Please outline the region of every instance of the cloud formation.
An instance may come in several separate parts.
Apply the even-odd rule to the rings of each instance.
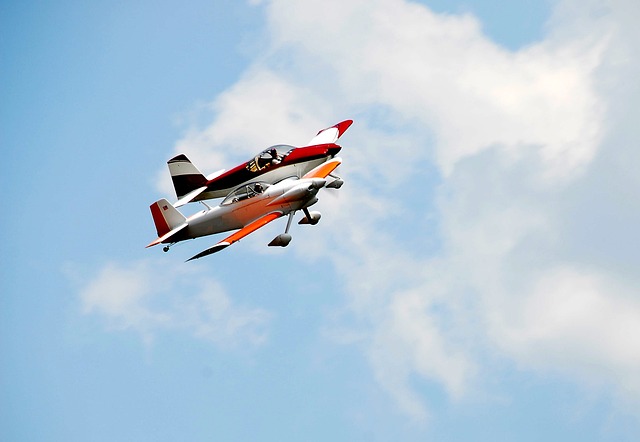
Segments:
[[[126,264],[111,263],[104,266],[92,280],[87,282],[80,292],[84,314],[101,314],[106,320],[109,327],[118,330],[132,330],[140,333],[146,343],[151,343],[157,333],[170,330],[185,332],[197,338],[208,340],[221,347],[229,348],[241,345],[262,345],[267,339],[271,314],[263,309],[236,305],[218,282],[205,276],[198,269],[172,266],[166,262],[144,260]]]
[[[423,400],[410,385],[414,376],[439,384],[454,398],[463,397],[491,366],[483,361],[498,355],[526,370],[558,373],[572,379],[609,386],[623,397],[640,398],[640,387],[632,374],[640,371],[640,302],[636,270],[640,256],[623,238],[636,237],[632,221],[640,219],[640,206],[619,194],[636,195],[640,187],[631,159],[637,159],[638,131],[625,112],[638,97],[638,49],[632,44],[638,32],[628,18],[637,7],[630,2],[559,2],[544,40],[512,52],[487,39],[474,16],[437,14],[422,5],[402,0],[328,1],[321,6],[283,0],[264,3],[270,41],[269,49],[235,85],[212,102],[213,120],[209,127],[193,129],[175,148],[201,160],[206,171],[241,160],[273,142],[305,143],[317,129],[351,116],[357,123],[345,136],[343,176],[348,180],[338,199],[322,198],[321,205],[332,214],[321,221],[331,232],[340,232],[340,241],[326,241],[326,230],[308,230],[297,238],[303,251],[313,249],[313,259],[330,259],[345,285],[346,301],[352,319],[365,331],[359,342],[379,382],[407,413],[422,420],[428,413]]]

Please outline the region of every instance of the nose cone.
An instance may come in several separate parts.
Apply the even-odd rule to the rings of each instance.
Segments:
[[[324,179],[315,180],[315,179],[310,182],[307,180],[291,188],[267,204],[267,206],[272,206],[281,204],[307,200],[313,197],[318,193],[319,189],[323,187],[325,183]]]
[[[326,179],[320,178],[312,178],[312,183],[309,189],[310,190],[315,190],[316,192],[320,189],[326,185]]]

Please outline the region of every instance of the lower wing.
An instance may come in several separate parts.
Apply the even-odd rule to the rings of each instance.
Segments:
[[[254,221],[213,246],[201,252],[186,261],[189,261],[213,254],[227,247],[243,238],[253,232],[280,217],[283,216],[283,212],[272,212]]]

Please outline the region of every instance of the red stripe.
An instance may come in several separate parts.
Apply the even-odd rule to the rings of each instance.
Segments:
[[[167,233],[171,230],[163,215],[161,211],[158,203],[153,203],[150,208],[157,232],[158,236],[160,237]]]
[[[339,133],[338,138],[350,127],[353,122],[353,120],[346,120],[334,126],[335,127],[338,129]]]

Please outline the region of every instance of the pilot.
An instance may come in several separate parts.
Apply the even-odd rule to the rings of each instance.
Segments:
[[[259,183],[255,183],[254,187],[253,191],[254,190],[256,194],[261,194],[264,190],[263,186]]]
[[[272,157],[272,159],[271,163],[274,165],[276,165],[280,163],[277,152],[275,148],[274,148],[270,150],[270,153]]]

